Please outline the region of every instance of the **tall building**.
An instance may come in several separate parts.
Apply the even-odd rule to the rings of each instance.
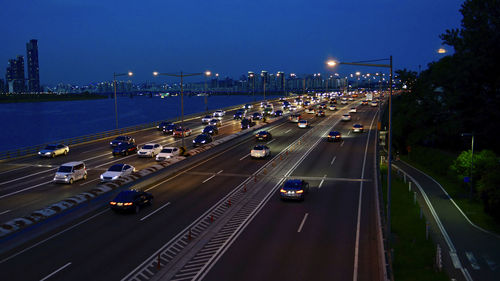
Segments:
[[[9,59],[9,65],[7,68],[6,78],[7,82],[8,92],[14,92],[18,93],[25,92],[25,87],[24,64],[24,60],[23,56],[19,55],[18,54],[17,59]]]
[[[281,71],[279,71],[276,76],[277,76],[277,89],[279,89],[283,90],[283,87],[285,87],[286,80],[285,73]]]
[[[27,64],[28,86],[28,90],[31,92],[41,92],[40,85],[39,74],[39,70],[38,51],[37,40],[33,39],[26,44],[27,56]]]

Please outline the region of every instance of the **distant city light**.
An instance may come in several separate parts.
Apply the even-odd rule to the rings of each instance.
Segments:
[[[447,52],[444,48],[440,48],[436,51],[440,54],[443,54]]]
[[[205,70],[205,74],[206,76],[210,76],[211,74],[211,72],[207,70],[206,72]]]

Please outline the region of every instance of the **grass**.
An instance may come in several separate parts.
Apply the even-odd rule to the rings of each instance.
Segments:
[[[391,194],[392,198],[391,219],[393,256],[393,269],[394,279],[399,281],[426,280],[432,281],[436,280],[450,280],[444,271],[438,273],[434,266],[436,247],[430,238],[427,240],[425,234],[425,217],[420,218],[420,210],[418,205],[413,203],[413,193],[408,191],[407,185],[402,181],[398,179],[394,172]],[[387,171],[386,167],[381,167],[381,174],[386,175]],[[383,183],[384,195],[386,191],[386,178],[384,178]]]
[[[459,155],[437,149],[421,147],[417,147],[408,155],[402,155],[401,159],[424,172],[439,182],[452,198],[455,202],[473,223],[485,229],[495,233],[500,233],[500,226],[494,218],[485,212],[481,201],[476,198],[471,200],[469,195],[469,191],[452,171],[450,171],[449,167],[453,161]]]

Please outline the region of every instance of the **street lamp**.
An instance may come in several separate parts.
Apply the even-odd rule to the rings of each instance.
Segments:
[[[365,61],[355,62],[337,62],[333,60],[330,60],[326,62],[328,66],[332,67],[338,64],[360,66],[379,67],[390,68],[390,80],[389,87],[390,85],[389,104],[389,115],[388,150],[388,163],[387,186],[387,232],[390,238],[391,222],[391,215],[390,211],[391,207],[391,191],[392,153],[392,85],[393,69],[393,65],[392,54],[389,59],[381,59]],[[372,62],[386,61],[389,60],[391,64],[375,64]]]
[[[252,80],[252,90],[253,100],[255,103],[255,82],[254,73],[250,73],[249,76]]]
[[[205,101],[204,99],[205,105],[206,113],[208,113],[208,106],[207,101],[208,103],[207,98],[208,94],[207,93],[207,80],[208,78],[211,74],[211,72],[207,70],[207,72],[206,70],[204,74],[205,76]]]
[[[263,78],[263,98],[264,102],[266,100],[265,96],[266,90],[266,84],[267,78],[262,72],[261,75]]]
[[[117,97],[116,95],[117,91],[116,86],[117,80],[116,82],[116,77],[123,76],[129,76],[129,77],[133,75],[133,73],[129,71],[130,72],[125,73],[121,73],[117,74],[118,73],[113,73],[114,88],[114,92],[115,110],[115,115],[116,129],[118,129],[118,121],[117,104]]]
[[[471,159],[469,171],[470,189],[470,198],[472,198],[473,190],[473,165],[474,147],[474,133],[462,133],[461,136],[464,137],[471,136]]]
[[[183,78],[186,77],[199,75],[203,75],[205,73],[183,73],[181,70],[180,73],[160,73],[156,71],[152,73],[155,76],[161,75],[175,77],[180,77],[181,79],[181,128],[184,129],[183,124],[184,119],[183,94]],[[182,147],[185,151],[184,132],[184,130],[182,133]]]

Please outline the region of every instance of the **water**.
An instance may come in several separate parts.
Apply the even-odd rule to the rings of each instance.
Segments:
[[[0,136],[0,151],[14,149],[39,144],[115,129],[115,122],[114,99],[47,102],[31,103],[14,103],[0,104],[0,115],[3,127]],[[181,113],[180,96],[161,99],[160,97],[134,96],[133,98],[125,97],[118,97],[117,101],[118,107],[118,122],[120,128],[156,121],[179,117]],[[215,96],[208,97],[208,110],[213,110],[229,106],[253,101],[253,97],[245,95]],[[184,115],[205,111],[204,97],[195,96],[191,97],[185,96],[184,101]]]

